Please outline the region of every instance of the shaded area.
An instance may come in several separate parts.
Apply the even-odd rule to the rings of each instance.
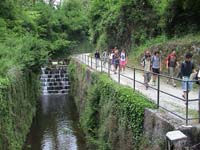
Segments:
[[[75,105],[73,100],[70,96],[66,95],[52,95],[50,96],[41,96],[41,98],[39,102],[38,110],[36,116],[33,121],[32,125],[31,130],[27,138],[27,141],[25,146],[24,149],[39,150],[86,150],[84,137],[80,130],[78,126],[78,116]]]

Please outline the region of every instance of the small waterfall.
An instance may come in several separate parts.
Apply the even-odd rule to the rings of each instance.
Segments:
[[[67,94],[69,90],[69,83],[67,71],[67,66],[65,65],[55,65],[57,66],[53,66],[53,68],[47,68],[49,67],[44,68],[41,68],[41,73],[40,82],[41,80],[42,93],[43,95],[58,94]]]

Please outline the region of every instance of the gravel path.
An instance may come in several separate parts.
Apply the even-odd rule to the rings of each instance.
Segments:
[[[173,86],[166,83],[167,78],[161,77],[160,83],[159,102],[159,106],[164,109],[166,109],[174,113],[180,117],[178,118],[186,119],[186,114],[187,108],[186,101],[182,98],[181,81],[177,81],[177,87],[173,87]],[[156,104],[157,104],[158,100],[158,86],[152,86],[150,82],[150,86],[147,91],[145,87],[143,84],[144,78],[143,80],[143,75],[142,71],[136,70],[135,73],[135,89],[142,94],[147,97]],[[189,93],[188,110],[188,118],[197,118],[189,122],[191,124],[197,123],[198,121],[198,115],[199,103],[198,105],[199,98],[199,94],[198,87],[194,89]],[[108,73],[108,64],[102,65],[102,68],[101,66],[101,62],[99,62],[99,66],[97,67],[96,67],[94,58],[89,57],[89,54],[80,54],[82,55],[78,55],[74,56],[75,58],[83,63],[84,63],[91,67],[92,69]],[[133,81],[133,69],[131,68],[126,67],[126,68],[125,72],[121,73],[120,74],[120,84],[122,84],[131,87],[132,89],[134,84]],[[119,74],[114,74],[114,72],[110,71],[110,76],[114,81],[119,82]],[[92,68],[91,66],[91,60],[92,61]],[[195,101],[189,101],[191,100],[197,100]]]

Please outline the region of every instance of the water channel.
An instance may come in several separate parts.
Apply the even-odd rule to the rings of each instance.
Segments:
[[[40,99],[38,105],[36,116],[33,121],[32,126],[30,130],[30,132],[27,138],[27,141],[24,148],[26,150],[86,150],[85,141],[83,134],[80,129],[78,123],[78,116],[75,105],[73,100],[74,99],[67,95],[43,95]]]

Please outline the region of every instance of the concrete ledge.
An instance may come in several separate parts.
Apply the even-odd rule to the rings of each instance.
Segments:
[[[200,125],[192,126],[187,126],[183,125],[184,123],[182,120],[175,118],[171,115],[165,112],[158,110],[145,109],[145,114],[143,128],[145,129],[143,130],[144,136],[148,138],[148,140],[152,141],[158,141],[160,142],[167,147],[166,142],[166,136],[167,132],[171,131],[174,132],[174,130],[180,130],[186,137],[187,135],[187,144],[191,147],[200,143]],[[156,147],[156,150],[163,150],[160,148]],[[173,141],[173,137],[171,140]],[[185,140],[184,143],[186,142]]]

